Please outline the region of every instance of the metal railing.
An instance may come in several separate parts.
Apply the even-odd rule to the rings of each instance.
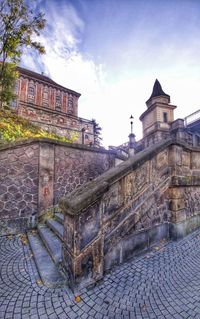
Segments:
[[[186,127],[191,124],[198,120],[200,120],[200,110],[197,110],[197,111],[191,114],[186,117],[185,117],[184,121],[185,127]]]

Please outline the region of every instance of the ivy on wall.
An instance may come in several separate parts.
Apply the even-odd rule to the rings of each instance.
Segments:
[[[27,120],[17,115],[14,111],[10,110],[0,110],[0,142],[2,143],[7,142],[11,142],[24,139],[31,138],[48,138],[64,142],[75,142],[78,138],[77,134],[73,133],[70,139],[64,136],[60,136],[52,132],[42,129],[38,126],[31,123]]]

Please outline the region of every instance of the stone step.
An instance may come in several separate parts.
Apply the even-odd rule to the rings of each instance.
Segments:
[[[52,258],[56,265],[58,265],[61,263],[62,259],[62,243],[60,239],[54,234],[52,230],[51,230],[45,225],[39,225],[38,228],[38,232],[44,244]]]
[[[64,285],[65,281],[63,277],[56,266],[49,254],[42,241],[38,233],[28,233],[28,237],[31,248],[38,271],[41,279],[44,285],[51,288],[60,287]]]
[[[46,222],[47,226],[62,240],[60,241],[63,241],[64,227],[62,224],[57,221],[53,219],[48,219]]]
[[[58,212],[54,214],[56,220],[62,224],[64,223],[64,214],[60,212]]]

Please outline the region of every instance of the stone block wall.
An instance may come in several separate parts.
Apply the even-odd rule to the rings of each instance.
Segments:
[[[12,232],[28,224],[32,225],[35,221],[35,217],[37,213],[38,197],[38,182],[39,178],[38,173],[39,164],[38,160],[39,156],[39,144],[33,145],[25,145],[17,148],[13,147],[4,150],[0,150],[0,220],[1,234],[5,231]]]
[[[0,225],[1,227],[0,234],[13,233],[27,229],[29,227],[33,227],[37,222],[38,217],[50,208],[57,204],[59,199],[84,183],[95,178],[114,165],[115,161],[115,153],[76,144],[62,143],[46,139],[37,139],[0,147]]]
[[[55,178],[54,187],[54,203],[57,204],[59,199],[63,196],[69,193],[81,185],[87,182],[92,180],[106,171],[114,165],[114,156],[106,152],[94,152],[82,149],[72,149],[60,146],[56,146],[55,151],[55,173],[54,180]]]
[[[173,167],[171,184],[169,189],[170,209],[172,214],[171,237],[174,238],[179,238],[184,236],[193,230],[200,226],[200,158],[200,150],[197,148],[190,148],[192,147],[184,148],[177,145],[173,145],[172,149],[170,161],[174,163]]]

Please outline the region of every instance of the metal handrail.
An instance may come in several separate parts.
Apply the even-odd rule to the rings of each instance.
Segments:
[[[185,127],[186,126],[187,126],[192,123],[200,119],[200,110],[198,110],[193,113],[184,118]]]

